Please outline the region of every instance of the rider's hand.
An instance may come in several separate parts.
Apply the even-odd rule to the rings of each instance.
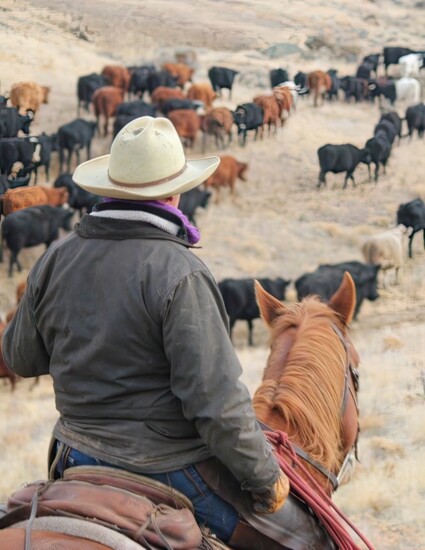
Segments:
[[[281,471],[275,484],[269,489],[265,491],[252,493],[252,497],[254,501],[253,507],[255,512],[267,514],[273,513],[280,509],[284,504],[289,493],[290,486],[287,476]]]

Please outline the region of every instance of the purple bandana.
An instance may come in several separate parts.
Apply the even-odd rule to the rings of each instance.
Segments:
[[[187,232],[188,240],[189,244],[195,244],[199,241],[201,236],[199,231],[197,227],[191,224],[185,214],[181,210],[177,208],[167,204],[161,201],[156,200],[148,201],[149,200],[140,201],[120,199],[108,198],[104,198],[102,202],[108,203],[113,202],[119,202],[123,203],[146,205],[155,207],[168,212],[176,216],[180,219],[184,226]]]

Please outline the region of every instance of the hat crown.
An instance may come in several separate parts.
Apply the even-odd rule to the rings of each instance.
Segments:
[[[171,121],[167,119],[144,116],[128,123],[116,136],[111,147],[108,171],[112,180],[128,186],[147,184],[171,178],[183,170],[186,161],[182,143]]]

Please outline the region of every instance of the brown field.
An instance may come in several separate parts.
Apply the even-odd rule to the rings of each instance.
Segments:
[[[298,70],[337,68],[341,75],[353,74],[363,55],[381,51],[385,44],[424,49],[425,10],[423,2],[379,0],[339,1],[202,1],[195,4],[184,0],[108,1],[1,0],[0,93],[5,93],[15,81],[32,80],[51,87],[50,104],[42,106],[32,126],[32,133],[51,132],[77,116],[76,83],[80,75],[100,71],[105,63],[140,64],[147,61],[173,60],[176,52],[192,51],[196,54],[195,81],[207,80],[207,69],[215,63],[240,70],[230,102],[225,89],[224,98],[215,103],[233,108],[269,88],[268,70],[285,66],[292,77]],[[226,152],[249,164],[248,182],[237,182],[237,196],[233,201],[225,191],[219,204],[212,203],[196,216],[202,235],[200,255],[217,277],[281,276],[292,281],[306,271],[314,270],[318,264],[362,259],[360,247],[365,236],[394,224],[398,205],[419,196],[425,199],[425,143],[416,137],[394,146],[387,170],[377,185],[368,182],[365,165],[356,170],[357,187],[342,190],[343,175],[328,175],[328,189],[316,191],[318,171],[317,148],[326,143],[352,143],[361,147],[371,135],[380,115],[378,105],[337,102],[314,108],[310,97],[299,101],[297,110],[277,133],[254,143],[251,135],[244,149],[234,143]],[[364,303],[357,322],[352,325],[352,338],[362,360],[360,402],[361,414],[360,459],[349,482],[338,490],[334,500],[379,550],[407,550],[424,548],[425,446],[425,254],[421,233],[414,240],[414,259],[406,261],[399,285],[380,290],[378,301]],[[46,452],[51,429],[57,415],[50,380],[45,376],[34,389],[30,380],[20,381],[13,395],[7,385],[0,384],[0,502],[23,482],[46,476]],[[244,380],[253,392],[259,383],[268,352],[267,333],[260,320],[255,321],[255,348],[248,348],[246,326],[241,322],[235,326],[234,342],[244,369]],[[15,305],[15,286],[24,279],[43,246],[22,251],[23,273],[7,278],[8,252],[0,268],[0,317]],[[111,138],[95,138],[94,155],[107,153]],[[394,108],[403,117],[407,105],[399,102]],[[288,300],[296,300],[293,284],[288,291]],[[190,156],[201,155],[199,140]],[[57,166],[54,161],[51,182],[57,177]],[[217,154],[212,142],[207,153]],[[425,85],[425,70],[420,81]]]

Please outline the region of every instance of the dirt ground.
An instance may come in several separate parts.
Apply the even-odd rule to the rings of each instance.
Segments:
[[[194,6],[185,0],[139,2],[135,0],[82,2],[2,0],[0,8],[0,94],[18,80],[33,80],[51,87],[50,103],[42,106],[32,126],[32,133],[51,132],[77,116],[76,83],[80,75],[100,71],[105,63],[140,64],[174,59],[175,54],[187,51],[196,54],[195,81],[206,81],[208,67],[221,64],[239,70],[231,102],[226,92],[215,104],[234,107],[269,88],[268,70],[286,66],[291,77],[299,70],[338,68],[341,75],[353,74],[363,55],[380,51],[385,44],[425,49],[420,41],[425,27],[425,11],[421,3],[359,0],[354,7],[348,0],[341,2],[302,1],[281,3],[276,0],[226,2],[203,0]],[[342,190],[343,175],[328,175],[328,188],[316,190],[318,171],[317,148],[326,143],[352,143],[361,147],[371,135],[381,113],[377,104],[333,102],[314,109],[311,98],[301,99],[284,127],[256,142],[250,136],[244,149],[234,143],[226,152],[249,164],[248,182],[238,182],[235,199],[223,192],[220,204],[212,201],[206,210],[197,211],[197,222],[202,235],[200,255],[217,278],[279,276],[293,280],[320,264],[362,259],[360,248],[365,236],[394,225],[398,205],[417,197],[425,198],[425,142],[415,137],[395,145],[386,171],[377,184],[369,183],[364,165],[356,170],[357,187]],[[357,322],[352,325],[352,339],[362,359],[360,401],[361,415],[360,460],[350,481],[336,492],[335,500],[352,521],[369,537],[377,550],[418,550],[424,547],[425,372],[425,256],[422,235],[415,235],[413,256],[402,269],[400,285],[381,289],[378,301],[364,303]],[[35,388],[29,380],[20,381],[14,394],[7,385],[0,384],[0,501],[23,482],[46,477],[46,451],[52,426],[57,416],[50,380],[45,376]],[[252,392],[258,386],[268,353],[268,336],[261,320],[255,321],[253,349],[247,346],[247,327],[241,322],[235,326],[234,342],[244,370],[243,378]],[[44,248],[37,247],[21,252],[22,273],[7,277],[8,251],[0,268],[0,317],[15,305],[15,290]],[[95,138],[93,155],[107,153],[111,138]],[[403,117],[408,104],[396,102],[395,110]],[[200,141],[188,156],[201,156]],[[296,300],[293,283],[287,293],[288,300]],[[59,171],[54,158],[51,183]],[[211,142],[207,154],[218,154]],[[425,70],[420,81],[425,85]]]

